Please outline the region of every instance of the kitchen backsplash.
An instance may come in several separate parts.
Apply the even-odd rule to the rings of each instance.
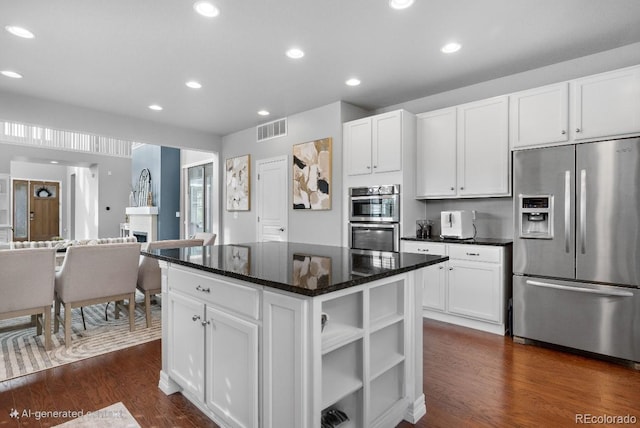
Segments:
[[[425,219],[435,221],[432,232],[433,236],[439,236],[441,230],[440,217],[440,212],[448,210],[461,210],[476,211],[476,218],[475,222],[478,237],[512,239],[513,235],[513,198],[476,198],[472,199],[430,200],[425,201]]]

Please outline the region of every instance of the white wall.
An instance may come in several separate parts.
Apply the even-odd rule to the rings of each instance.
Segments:
[[[0,159],[8,159],[6,172],[11,174],[11,159],[32,163],[31,172],[35,174],[39,164],[46,166],[50,160],[59,160],[61,165],[89,167],[93,164],[96,182],[94,190],[88,194],[92,200],[90,206],[97,205],[96,211],[89,214],[98,216],[99,225],[97,230],[89,229],[93,235],[86,235],[76,234],[76,239],[104,237],[114,237],[119,235],[119,224],[125,220],[125,209],[128,204],[128,196],[131,189],[131,160],[127,158],[97,155],[93,154],[49,149],[37,147],[25,146],[4,143],[0,141]],[[77,207],[82,206],[79,192],[77,194]],[[67,172],[66,181],[71,173]],[[63,192],[68,195],[68,190]]]
[[[416,114],[465,103],[564,81],[625,67],[640,64],[640,42],[615,49],[527,71],[432,95],[389,106],[376,110],[376,114],[402,108]]]
[[[176,127],[158,122],[133,118],[75,106],[58,102],[0,91],[0,119],[50,127],[56,129],[87,132],[98,135],[151,144],[172,147],[219,151],[221,138],[213,134]]]
[[[293,242],[305,242],[329,245],[341,245],[341,230],[339,226],[342,220],[342,115],[343,102],[336,102],[331,104],[311,110],[288,116],[288,135],[263,142],[256,142],[256,129],[252,127],[236,133],[223,137],[222,163],[226,159],[247,154],[251,155],[251,170],[255,171],[256,161],[277,156],[287,155],[290,163],[292,162],[292,145],[329,137],[333,139],[332,145],[333,155],[331,193],[332,207],[330,211],[292,210],[292,180],[289,172],[289,184],[287,189],[289,214],[288,239]],[[227,212],[223,202],[222,212],[224,243],[238,243],[255,241],[257,237],[256,220],[256,174],[251,174],[251,210],[247,212]],[[225,188],[221,194],[221,201],[225,201]],[[224,183],[224,168],[222,168],[221,182]]]

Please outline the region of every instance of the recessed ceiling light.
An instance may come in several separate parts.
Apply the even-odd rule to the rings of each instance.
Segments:
[[[304,53],[301,49],[297,48],[292,48],[286,51],[286,55],[290,58],[294,59],[298,59],[302,58],[305,54]]]
[[[151,104],[153,105],[149,105],[148,108],[155,111],[159,111],[163,110],[163,107],[159,105],[155,104]]]
[[[359,79],[355,78],[350,78],[344,83],[349,86],[356,86],[360,85],[361,81]]]
[[[460,51],[461,45],[459,44],[454,42],[444,45],[441,49],[441,51],[444,53],[453,53],[458,51],[459,49]]]
[[[219,9],[209,2],[207,1],[199,1],[194,4],[194,8],[196,12],[203,16],[211,18],[218,16],[220,12]]]
[[[14,35],[22,38],[31,39],[35,37],[33,33],[26,29],[22,27],[16,26],[5,26],[6,31]]]
[[[51,160],[50,163],[53,164],[57,164],[60,162],[53,160]]]
[[[271,113],[269,111],[265,110],[261,110],[257,112],[259,114],[257,115],[263,116],[267,116]]]
[[[405,9],[411,6],[414,2],[414,0],[390,0],[389,2],[389,6],[394,9],[400,10],[401,9]]]
[[[186,86],[193,89],[198,89],[202,88],[202,86],[199,82],[195,81],[189,81],[185,83]]]
[[[16,72],[8,70],[3,70],[5,71],[0,71],[0,75],[1,74],[7,77],[12,78],[18,79],[23,77],[22,75]]]

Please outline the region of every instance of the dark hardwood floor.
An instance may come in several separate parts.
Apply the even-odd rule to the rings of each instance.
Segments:
[[[559,427],[576,425],[576,414],[589,414],[595,416],[634,416],[640,426],[640,372],[610,363],[539,347],[514,344],[511,339],[432,321],[424,321],[424,388],[427,401],[427,414],[415,427]],[[67,419],[42,419],[38,421],[33,418],[10,419],[10,409],[93,411],[121,401],[143,427],[216,427],[202,413],[179,394],[165,396],[157,387],[161,355],[160,340],[150,343],[27,376],[0,383],[0,426],[46,427],[62,423]],[[403,423],[399,427],[406,428],[414,425]]]

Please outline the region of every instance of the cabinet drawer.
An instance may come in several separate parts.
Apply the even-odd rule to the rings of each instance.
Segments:
[[[402,241],[402,251],[405,252],[425,254],[446,255],[446,249],[445,244],[434,243],[413,241]]]
[[[244,315],[253,319],[259,319],[260,290],[249,287],[228,282],[177,268],[171,268],[169,271],[169,286],[170,290],[178,291],[193,296],[211,304],[228,309],[234,312]]]
[[[450,259],[469,260],[484,262],[499,263],[502,261],[502,249],[499,247],[486,246],[470,245],[454,245],[449,245],[449,255]]]

